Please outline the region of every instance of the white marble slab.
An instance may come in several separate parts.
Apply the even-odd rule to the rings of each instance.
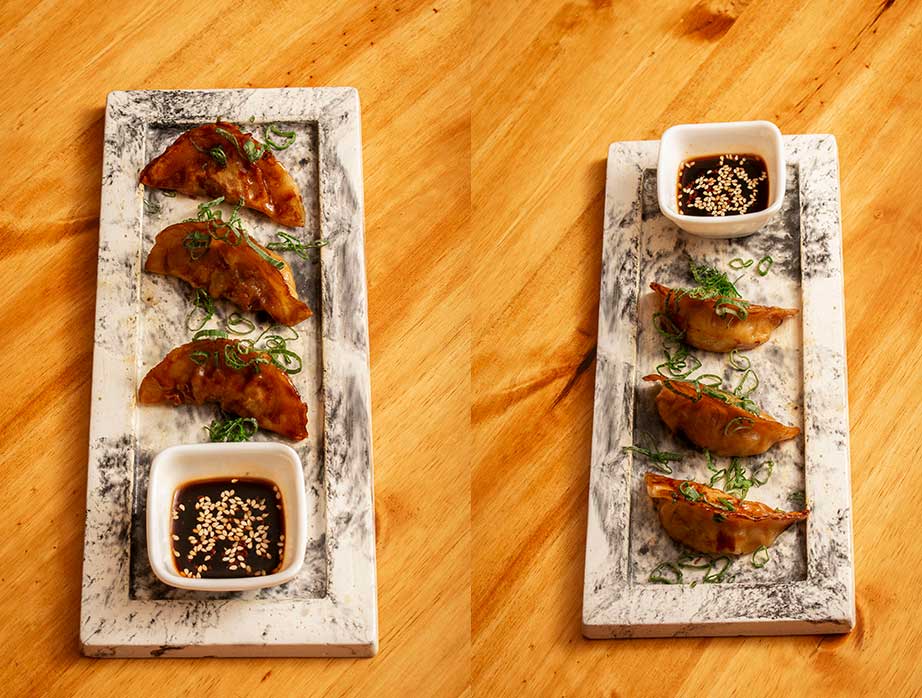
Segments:
[[[369,367],[359,95],[351,88],[298,88],[261,90],[111,92],[107,103],[101,215],[81,627],[81,647],[90,656],[370,656],[377,651],[377,621]],[[142,273],[143,262],[159,230],[193,215],[200,200],[145,190],[138,183],[139,170],[183,130],[219,117],[254,131],[272,121],[298,133],[294,146],[276,154],[301,188],[307,219],[305,227],[292,232],[303,238],[328,238],[315,263],[289,256],[300,294],[315,314],[298,328],[300,336],[292,347],[303,357],[303,370],[292,378],[308,408],[309,439],[294,445],[304,463],[309,535],[304,568],[291,583],[254,592],[217,594],[184,591],[165,586],[155,578],[147,562],[145,508],[148,471],[153,456],[168,445],[205,441],[203,427],[214,417],[215,409],[136,406],[138,381],[172,348],[191,339],[185,320],[190,308],[188,286],[175,279]],[[241,209],[244,226],[259,242],[269,242],[280,227],[260,214]],[[219,314],[226,316],[233,308],[219,303]],[[280,438],[260,433],[258,439]]]
[[[755,235],[737,240],[704,240],[680,231],[660,213],[656,200],[657,141],[615,143],[610,147],[608,160],[583,613],[584,634],[591,638],[709,635],[749,635],[847,632],[855,622],[843,286],[838,166],[835,139],[829,135],[785,136],[789,183],[782,212]],[[669,286],[691,286],[685,253],[725,269],[730,259],[772,256],[774,263],[767,277],[744,271],[737,285],[744,297],[757,303],[802,309],[801,315],[783,324],[766,345],[747,352],[762,381],[753,398],[780,421],[802,427],[803,435],[746,461],[747,469],[771,459],[776,466],[766,485],[751,488],[748,497],[785,510],[793,508],[787,497],[805,490],[811,518],[783,533],[770,550],[770,562],[764,568],[754,568],[748,555],[736,559],[722,584],[701,583],[701,575],[688,571],[682,585],[651,584],[649,574],[661,562],[676,560],[684,550],[663,531],[642,483],[649,461],[624,450],[650,431],[662,449],[686,454],[682,462],[671,464],[675,477],[707,482],[710,476],[703,455],[684,440],[672,436],[660,421],[652,401],[657,389],[640,380],[663,360],[660,339],[650,323],[657,304],[648,284],[654,280]],[[715,373],[731,380],[740,375],[727,366],[726,356],[691,350],[703,363],[701,373]]]

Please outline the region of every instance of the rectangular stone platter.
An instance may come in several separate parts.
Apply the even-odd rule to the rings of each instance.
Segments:
[[[835,138],[827,135],[786,136],[787,188],[782,211],[755,235],[733,240],[705,240],[681,231],[660,213],[656,195],[657,141],[612,143],[608,158],[583,606],[583,633],[590,638],[837,633],[850,631],[855,618],[844,312],[838,165]],[[735,559],[723,583],[702,583],[703,572],[684,569],[682,585],[650,583],[649,575],[660,562],[675,561],[685,550],[664,532],[642,483],[650,461],[623,448],[641,442],[648,431],[661,449],[682,453],[686,458],[672,465],[673,477],[707,483],[710,477],[704,455],[683,439],[669,434],[652,403],[657,388],[641,380],[664,360],[661,342],[651,323],[658,304],[648,284],[654,280],[668,286],[691,286],[686,254],[726,270],[731,259],[774,258],[769,274],[761,278],[752,268],[730,273],[744,297],[756,303],[800,309],[801,314],[784,323],[766,344],[747,352],[762,382],[751,397],[779,421],[801,427],[801,436],[743,461],[747,471],[770,459],[776,467],[765,485],[751,488],[747,498],[791,510],[790,494],[804,490],[811,513],[807,523],[790,527],[769,550],[770,562],[758,570],[747,555]],[[692,349],[703,365],[699,373],[715,373],[733,388],[741,375],[727,365],[726,356]],[[718,458],[718,469],[726,466],[730,459]]]
[[[96,321],[80,639],[84,654],[101,657],[220,656],[371,656],[377,650],[377,621],[369,366],[359,94],[352,88],[113,92],[107,97],[97,285]],[[179,590],[158,582],[148,564],[145,526],[147,483],[152,458],[169,445],[208,441],[203,427],[215,417],[215,407],[137,407],[136,397],[139,380],[174,347],[189,341],[190,287],[177,279],[143,273],[143,263],[160,229],[194,216],[200,200],[146,189],[137,182],[140,170],[182,131],[219,117],[260,135],[263,126],[274,122],[297,133],[294,145],[275,154],[300,187],[306,210],[306,227],[287,231],[305,239],[325,238],[330,242],[310,261],[288,254],[300,295],[315,314],[297,327],[300,337],[288,344],[303,358],[303,369],[291,378],[308,407],[308,439],[293,445],[303,460],[308,511],[308,547],[302,571],[291,583],[254,592],[215,594]],[[245,229],[264,245],[282,228],[257,212],[240,210]],[[235,308],[219,301],[218,314],[206,327],[215,329]],[[259,431],[256,440],[287,440]],[[260,331],[269,325],[250,314]]]

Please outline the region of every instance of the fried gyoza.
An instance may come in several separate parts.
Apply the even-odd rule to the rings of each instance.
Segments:
[[[213,222],[186,222],[167,227],[158,235],[145,263],[145,271],[179,277],[196,288],[205,288],[212,298],[226,298],[244,310],[267,312],[276,322],[293,326],[311,316],[311,310],[298,297],[290,267],[282,258],[254,241],[243,237],[245,233],[231,230],[225,226],[219,229],[223,235],[211,236]],[[284,265],[281,269],[274,267],[263,255],[276,259]],[[196,246],[189,246],[186,240],[193,240]]]
[[[190,342],[174,349],[156,366],[148,372],[139,387],[138,398],[140,404],[191,404],[218,403],[224,411],[243,417],[254,417],[260,427],[298,441],[307,437],[307,409],[285,372],[272,363],[268,355],[259,351],[247,352],[239,348],[237,340],[209,339]]]
[[[684,341],[694,347],[708,351],[725,352],[750,349],[765,343],[773,332],[784,320],[797,314],[799,310],[748,304],[745,319],[740,319],[729,313],[721,315],[717,314],[717,298],[699,299],[652,282],[650,287],[662,297],[662,311],[677,328],[684,333]]]
[[[290,175],[270,151],[251,136],[230,123],[217,122],[197,127],[183,133],[160,155],[152,160],[140,173],[140,182],[147,186],[175,191],[192,196],[223,197],[232,204],[241,201],[245,207],[262,212],[274,221],[287,226],[304,226],[305,212],[299,189]]]
[[[663,527],[671,538],[697,551],[714,554],[745,554],[754,552],[761,546],[770,547],[779,535],[793,523],[808,518],[808,510],[793,512],[778,511],[759,502],[741,500],[720,490],[695,482],[679,480],[648,472],[645,476],[646,487]]]
[[[776,443],[796,437],[800,432],[800,428],[783,425],[764,413],[755,414],[740,407],[742,400],[730,393],[705,386],[700,388],[693,382],[672,379],[656,374],[644,376],[644,381],[663,381],[663,385],[655,400],[660,417],[671,431],[682,433],[694,444],[719,456],[749,456],[763,453]]]

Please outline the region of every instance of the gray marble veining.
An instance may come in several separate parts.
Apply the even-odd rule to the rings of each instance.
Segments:
[[[854,606],[846,376],[838,173],[835,140],[829,136],[787,136],[788,187],[782,212],[753,236],[731,240],[706,240],[682,232],[660,213],[656,200],[657,142],[625,142],[611,145],[608,163],[583,617],[584,633],[593,638],[611,637],[844,632],[854,624]],[[789,496],[804,489],[812,512],[808,524],[790,527],[770,549],[770,564],[755,569],[747,555],[735,560],[723,584],[688,584],[702,575],[687,572],[684,586],[649,583],[649,574],[661,562],[675,560],[684,550],[664,533],[642,483],[648,462],[622,449],[650,433],[661,448],[687,456],[672,465],[675,477],[707,482],[710,476],[701,453],[663,427],[652,400],[657,389],[641,380],[663,360],[661,341],[650,322],[658,304],[648,284],[654,280],[669,286],[690,286],[687,256],[724,268],[732,258],[757,259],[770,254],[774,262],[767,276],[758,277],[752,269],[732,273],[743,296],[754,302],[800,309],[802,314],[780,326],[767,344],[747,352],[761,379],[753,398],[770,414],[785,423],[801,427],[803,435],[744,462],[748,470],[768,460],[775,462],[772,476],[763,486],[751,488],[748,498],[790,510]],[[720,375],[732,388],[741,375],[727,365],[726,356],[693,350],[703,364],[700,372]]]
[[[358,94],[351,88],[120,92],[110,94],[107,108],[98,276],[97,314],[81,629],[83,652],[96,656],[282,656],[368,656],[377,650],[377,627],[369,381],[360,124]],[[189,340],[190,289],[181,281],[140,271],[159,230],[194,215],[199,201],[143,188],[137,181],[139,170],[186,128],[221,117],[252,130],[272,121],[296,132],[295,144],[276,155],[300,187],[307,215],[306,227],[293,231],[301,238],[328,238],[314,262],[290,257],[298,290],[315,314],[297,328],[299,336],[288,344],[303,357],[303,368],[292,380],[308,407],[308,439],[295,445],[304,465],[309,537],[304,568],[295,580],[284,585],[247,593],[205,594],[169,588],[155,578],[147,562],[145,511],[148,472],[153,456],[168,445],[206,441],[203,428],[215,415],[214,408],[137,407],[135,398],[138,382],[170,349]],[[241,209],[242,224],[259,242],[269,242],[280,227],[260,214]],[[219,301],[218,314],[206,327],[214,328],[235,309]],[[251,316],[261,332],[268,323]],[[257,439],[278,438],[261,432]]]

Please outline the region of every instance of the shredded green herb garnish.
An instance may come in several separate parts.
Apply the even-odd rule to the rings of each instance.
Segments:
[[[761,545],[753,552],[751,560],[754,568],[763,568],[771,558],[765,545]]]
[[[650,460],[655,470],[665,474],[670,474],[673,472],[668,463],[672,461],[680,461],[682,458],[681,454],[659,450],[652,435],[648,432],[643,432],[649,447],[635,445],[623,447],[623,450],[633,452],[644,456]]]
[[[255,323],[243,316],[238,312],[233,312],[225,321],[225,325],[229,333],[239,335],[246,335],[252,332],[256,327]]]
[[[758,375],[750,368],[746,368],[739,382],[733,392],[737,397],[744,398],[748,397],[759,385],[760,381]],[[747,381],[752,384],[747,387]]]
[[[671,562],[663,562],[656,566],[650,574],[648,579],[652,583],[675,584],[681,584],[683,581],[683,574],[680,568],[675,564]],[[664,576],[664,573],[671,574],[671,576]]]
[[[692,502],[696,502],[702,498],[702,496],[693,485],[692,481],[684,481],[678,488],[680,493],[688,500]]]
[[[202,329],[195,332],[192,338],[192,341],[197,341],[203,339],[226,339],[228,336],[224,330],[216,329]]]
[[[756,272],[761,276],[766,276],[769,272],[773,264],[773,259],[769,254],[760,259],[756,266]]]
[[[256,162],[258,160],[266,153],[266,146],[258,143],[254,140],[250,139],[246,139],[243,145],[244,155],[250,163]]]
[[[220,418],[213,420],[209,426],[204,427],[208,433],[210,442],[242,442],[249,441],[259,428],[256,419],[239,417],[232,418],[225,415]]]
[[[724,555],[716,558],[712,561],[713,569],[706,573],[702,580],[707,583],[718,583],[722,582],[733,561],[730,557]],[[724,566],[720,567],[719,565],[722,560]]]
[[[708,569],[713,565],[710,557],[704,554],[697,553],[693,554],[689,553],[684,553],[679,558],[676,563],[677,566],[689,569]]]
[[[730,420],[725,426],[723,431],[724,435],[729,435],[731,432],[734,433],[745,430],[750,429],[754,423],[753,419],[746,417],[738,416]]]
[[[201,366],[208,362],[212,357],[211,353],[203,350],[198,350],[190,353],[190,360],[197,364]]]
[[[199,288],[194,291],[192,302],[193,306],[186,318],[186,325],[189,330],[195,332],[200,331],[214,315],[216,311],[213,299],[204,288]]]
[[[154,200],[145,197],[143,200],[143,207],[146,214],[152,215],[156,215],[160,213],[162,209],[162,205],[158,202]]]
[[[277,235],[281,241],[270,242],[265,246],[272,251],[289,251],[293,252],[303,259],[308,259],[310,250],[318,249],[329,244],[329,241],[325,238],[303,242],[294,236],[282,231],[277,231]]]
[[[714,473],[709,483],[713,487],[718,487],[724,491],[737,497],[741,500],[745,500],[751,487],[765,485],[772,474],[774,461],[768,461],[759,465],[748,476],[743,468],[741,459],[733,457],[728,467],[718,470],[714,467],[708,467]],[[724,484],[719,484],[722,479]]]
[[[725,498],[718,498],[718,505],[722,508],[732,512],[737,510],[736,509],[732,502]]]
[[[742,258],[738,257],[731,260],[728,265],[731,269],[738,270],[749,268],[755,262],[752,259],[744,260]]]
[[[691,275],[698,285],[690,289],[676,289],[673,294],[673,301],[677,306],[680,298],[687,295],[692,298],[702,300],[715,300],[714,310],[716,315],[721,316],[729,315],[743,321],[748,315],[749,302],[742,299],[734,283],[730,281],[726,274],[706,264],[699,264],[689,257],[689,267]]]
[[[296,141],[296,135],[295,131],[285,131],[280,129],[278,125],[273,123],[268,126],[264,133],[264,139],[267,146],[277,151],[284,150],[291,146]],[[280,136],[286,139],[281,143],[277,143],[272,140],[272,135]]]
[[[773,471],[775,461],[769,460],[757,466],[751,473],[750,478],[754,486],[761,486],[767,483]],[[765,471],[764,477],[760,476],[763,470]]]
[[[678,327],[664,312],[656,312],[653,316],[653,324],[654,328],[660,335],[663,340],[664,345],[669,346],[680,344],[684,338],[685,332]]]
[[[748,356],[740,353],[737,349],[733,349],[729,355],[728,364],[734,369],[738,371],[744,371],[751,368],[751,362]]]
[[[683,379],[687,378],[692,373],[700,368],[702,364],[694,355],[689,354],[688,349],[682,344],[672,352],[664,345],[663,350],[667,360],[656,367],[657,372],[664,376],[672,378]]]
[[[216,146],[209,149],[208,153],[217,163],[223,167],[225,167],[227,163],[227,158],[225,153],[221,146]]]

